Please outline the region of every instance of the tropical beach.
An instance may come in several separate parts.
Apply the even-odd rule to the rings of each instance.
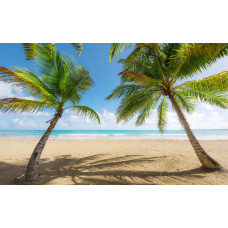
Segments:
[[[90,44],[74,43],[66,44],[44,43],[23,43],[14,47],[22,52],[16,63],[28,65],[29,68],[11,66],[11,60],[6,61],[6,66],[0,66],[1,94],[0,104],[1,118],[0,141],[1,145],[0,154],[1,169],[0,184],[136,184],[160,185],[195,184],[228,184],[227,175],[228,121],[227,117],[228,101],[228,74],[227,67],[228,43],[130,43]],[[85,53],[83,65],[78,64],[73,56],[64,52],[70,48],[74,55],[76,54],[79,62],[81,53]],[[96,68],[90,60],[94,60],[97,53],[101,54],[97,60]],[[121,53],[125,51],[124,58],[115,61]],[[114,84],[106,79],[110,73]],[[7,45],[13,53],[15,50],[12,45]],[[27,58],[22,62],[22,56]],[[33,60],[37,66],[32,65]]]
[[[74,184],[85,185],[95,184],[102,185],[112,184],[117,185],[123,185],[127,184],[132,185],[199,185],[219,185],[228,184],[228,173],[219,171],[209,171],[202,168],[196,156],[192,151],[190,143],[186,140],[116,140],[94,139],[92,140],[50,140],[47,144],[42,155],[40,162],[40,172],[39,181],[35,184],[60,185],[70,185]],[[36,140],[20,140],[0,139],[1,148],[0,149],[0,184],[15,184],[14,179],[24,172],[32,150],[38,141]],[[227,151],[228,145],[228,140],[208,140],[200,142],[210,155],[218,161],[224,168],[228,169],[228,155]]]

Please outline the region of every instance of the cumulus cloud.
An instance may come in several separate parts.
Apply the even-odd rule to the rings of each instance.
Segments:
[[[135,116],[126,123],[121,122],[117,124],[116,119],[115,113],[103,109],[101,113],[98,113],[101,120],[101,124],[99,125],[94,121],[86,117],[79,116],[70,111],[67,112],[68,116],[63,116],[58,125],[57,126],[58,129],[99,129],[97,130],[104,129],[104,130],[111,129],[129,130],[138,129],[153,130],[157,129],[157,114],[156,110],[152,111],[151,116],[147,118],[145,122],[142,126],[138,127],[135,126],[135,122],[137,117]],[[217,112],[201,112],[197,111],[192,114],[185,113],[186,118],[190,125],[192,129],[205,129],[228,128],[228,121],[221,113]],[[167,114],[167,129],[184,129],[179,122],[177,115],[174,111],[169,111]]]

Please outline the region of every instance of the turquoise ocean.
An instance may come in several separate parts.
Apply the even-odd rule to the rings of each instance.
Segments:
[[[168,139],[173,140],[186,140],[187,138],[186,134],[185,134],[184,130],[168,130],[162,134],[157,130],[54,130],[51,135],[49,139],[58,139],[62,140],[67,139],[99,139],[130,139],[135,140],[133,139],[156,140],[164,140]],[[0,130],[0,138],[15,139],[39,139],[45,131],[43,130]],[[228,140],[228,129],[222,130],[192,130],[198,139],[205,140]]]

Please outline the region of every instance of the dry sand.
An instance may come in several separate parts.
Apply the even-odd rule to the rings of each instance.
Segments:
[[[40,180],[35,184],[53,184],[57,185],[80,184],[153,184],[157,185],[186,184],[228,184],[228,173],[218,171],[212,172],[204,170],[201,166],[189,142],[185,141],[163,140],[164,141],[144,140],[49,140],[42,154],[40,164]],[[36,140],[16,140],[0,139],[0,184],[14,184],[14,178],[24,173],[26,165],[36,143]],[[210,155],[216,159],[224,168],[228,169],[228,141],[201,141],[202,145]]]

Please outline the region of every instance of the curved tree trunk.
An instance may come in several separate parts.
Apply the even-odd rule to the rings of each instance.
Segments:
[[[26,182],[30,182],[38,179],[38,169],[40,157],[46,143],[49,137],[49,136],[56,125],[58,121],[62,114],[63,110],[62,109],[58,109],[56,113],[53,119],[52,119],[48,128],[44,134],[39,141],[34,150],[31,156],[26,169],[25,176],[25,180]]]
[[[182,112],[177,103],[172,95],[169,96],[169,97],[173,106],[173,107],[177,113],[178,117],[180,122],[184,128],[190,142],[193,148],[203,167],[211,169],[217,169],[221,168],[220,164],[208,155],[205,151],[201,146],[191,130],[189,125],[185,117]]]

